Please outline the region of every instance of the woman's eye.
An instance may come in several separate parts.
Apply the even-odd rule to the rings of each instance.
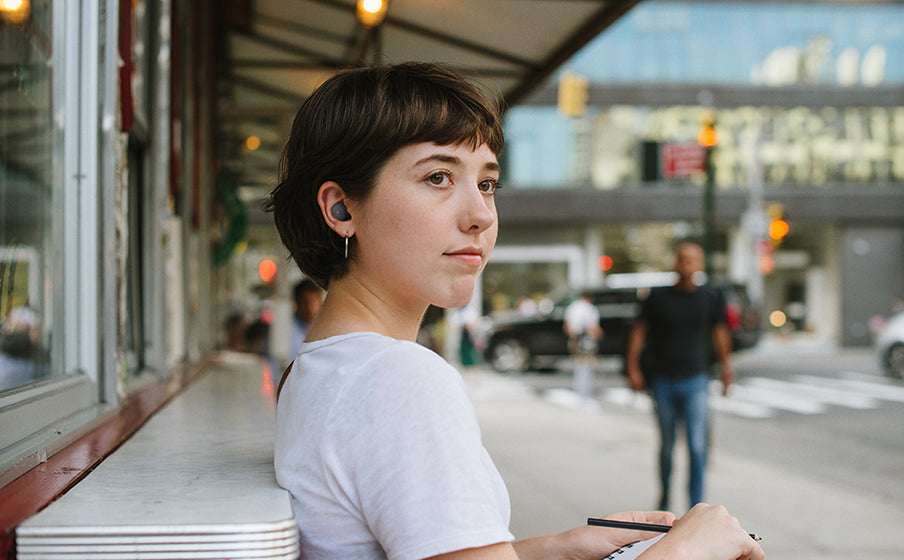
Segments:
[[[482,192],[486,194],[494,194],[502,185],[498,180],[492,179],[486,179],[478,183],[478,189]]]
[[[427,176],[426,179],[431,185],[437,186],[441,186],[448,181],[448,174],[441,172],[436,172]]]

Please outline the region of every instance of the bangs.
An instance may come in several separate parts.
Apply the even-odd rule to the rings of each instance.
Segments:
[[[395,142],[402,145],[420,142],[432,142],[440,145],[465,144],[474,149],[485,143],[497,157],[502,152],[504,141],[498,109],[487,101],[475,86],[466,82],[418,81],[406,85],[391,82],[384,84],[390,89],[398,88],[405,91],[408,95],[395,95],[401,91],[391,92],[383,97],[388,105],[379,113],[382,117],[378,126],[389,137],[395,137]]]

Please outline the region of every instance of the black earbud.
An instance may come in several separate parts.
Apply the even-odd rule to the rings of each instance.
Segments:
[[[338,202],[331,207],[331,213],[334,218],[342,222],[350,220],[351,216],[346,206],[343,202]]]

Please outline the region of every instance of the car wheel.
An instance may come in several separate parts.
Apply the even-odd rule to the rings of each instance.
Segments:
[[[896,343],[889,348],[885,356],[884,365],[887,373],[892,376],[899,378],[904,378],[904,344],[900,343]]]
[[[490,356],[490,365],[496,370],[500,372],[522,372],[528,369],[530,361],[530,351],[524,343],[514,338],[505,338],[495,343],[491,349]]]

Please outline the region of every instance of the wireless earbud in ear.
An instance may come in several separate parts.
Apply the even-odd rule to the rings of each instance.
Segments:
[[[331,213],[334,218],[342,222],[350,220],[351,216],[346,206],[343,202],[338,202],[331,207]]]

